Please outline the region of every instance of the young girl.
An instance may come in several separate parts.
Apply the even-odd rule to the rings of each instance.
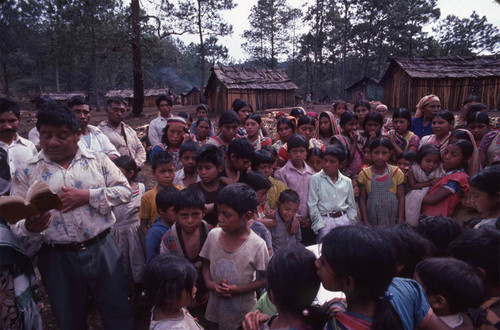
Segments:
[[[246,119],[244,125],[246,131],[249,139],[252,143],[255,150],[260,150],[263,146],[268,145],[272,145],[271,139],[267,137],[263,137],[258,134],[261,129],[262,125],[262,120],[259,114],[255,113],[251,113]]]
[[[466,140],[472,143],[473,147],[473,152],[469,160],[468,165],[468,173],[470,177],[479,171],[481,171],[482,167],[480,161],[479,151],[474,141],[474,137],[472,133],[468,130],[459,128],[452,131],[448,142],[453,142],[461,139]]]
[[[196,291],[195,283],[197,276],[195,268],[187,259],[171,254],[164,254],[153,258],[146,268],[144,276],[146,297],[153,305],[151,316],[150,329],[203,329],[189,313],[186,308],[194,298]]]
[[[469,176],[466,172],[468,162],[473,150],[473,146],[471,142],[464,140],[459,140],[448,144],[448,145],[441,154],[443,164],[443,168],[446,172],[444,176],[439,179],[437,183],[432,186],[422,202],[422,213],[429,216],[440,215],[450,217],[458,203],[463,192],[468,190],[468,180]]]
[[[359,122],[358,117],[353,111],[345,111],[342,115],[340,122],[342,133],[332,137],[331,144],[337,144],[343,146],[347,150],[349,155],[348,164],[349,164],[345,172],[346,175],[357,175],[363,165],[363,146],[361,138],[358,132],[358,126]]]
[[[399,156],[402,152],[409,151],[417,152],[420,144],[420,139],[417,135],[410,131],[411,125],[411,114],[409,110],[402,108],[395,110],[392,117],[392,124],[394,128],[388,132],[388,135],[394,148],[396,156]]]
[[[362,123],[362,125],[364,132],[362,135],[364,142],[363,144],[366,146],[375,138],[380,136],[383,124],[383,118],[379,113],[375,112],[369,112],[365,117]]]
[[[144,237],[141,231],[139,212],[141,201],[141,196],[145,193],[146,189],[144,184],[135,182],[135,179],[139,170],[134,160],[128,156],[121,156],[113,160],[116,166],[120,169],[127,179],[132,189],[131,197],[131,201],[114,207],[113,212],[117,220],[113,226],[113,230],[116,241],[122,252],[124,268],[129,278],[133,280],[137,295],[140,291],[140,286],[142,282],[144,268],[146,264],[144,245]]]
[[[346,102],[342,100],[338,100],[333,103],[333,113],[336,117],[337,121],[339,121],[339,120],[342,115],[347,109],[347,104]]]
[[[209,139],[210,138],[209,134],[211,129],[211,123],[208,117],[200,117],[195,123],[195,134],[190,134],[190,136],[191,140],[197,143],[201,146],[205,144]]]
[[[435,184],[439,178],[440,178],[445,174],[440,164],[441,158],[439,149],[435,145],[426,144],[420,149],[415,158],[415,162],[411,167],[408,177],[408,182],[412,190],[405,196],[405,219],[408,224],[413,227],[417,227],[423,199],[428,192],[431,186]]]
[[[273,144],[274,149],[275,147],[276,152],[279,152],[280,148],[285,145],[288,140],[288,138],[294,134],[296,129],[295,120],[293,120],[287,117],[285,117],[278,120],[276,128],[277,134],[277,140],[275,144]]]
[[[314,134],[316,125],[316,119],[310,116],[304,115],[298,119],[297,129],[297,133],[305,137],[309,145],[308,149],[315,147],[319,147],[324,152],[325,146],[321,140],[314,138]],[[285,145],[279,150],[278,154],[279,158],[285,160],[285,163],[289,158],[287,147],[287,145]]]
[[[317,173],[322,170],[323,155],[323,151],[319,148],[316,147],[309,149],[308,152],[306,159],[307,164]]]
[[[329,145],[330,141],[333,136],[342,133],[339,125],[335,118],[334,114],[329,111],[325,111],[320,114],[319,119],[319,125],[317,125],[316,130],[314,137],[322,141],[324,145]]]
[[[405,196],[411,189],[409,183],[408,177],[410,172],[411,165],[413,162],[416,156],[414,152],[410,151],[408,151],[401,153],[397,158],[397,164],[398,168],[402,171],[405,177]]]
[[[182,164],[179,158],[179,149],[181,144],[186,141],[189,140],[188,127],[186,120],[181,117],[175,116],[168,119],[161,138],[161,143],[153,147],[150,154],[151,163],[154,156],[158,151],[165,150],[169,151],[173,154],[175,170],[179,170],[182,168]]]
[[[495,229],[495,223],[500,215],[500,188],[498,183],[500,182],[500,166],[493,166],[485,169],[472,177],[469,182],[470,188],[470,192],[476,208],[480,212],[480,216],[484,219],[473,228],[490,228]]]
[[[358,177],[358,181],[360,184],[360,206],[364,224],[380,225],[388,225],[400,223],[404,220],[404,196],[404,175],[398,167],[386,164],[393,152],[391,141],[386,137],[378,137],[373,140],[369,146],[371,153],[371,159],[373,163],[370,167],[362,169]]]
[[[236,112],[239,118],[240,122],[240,126],[238,129],[237,133],[237,137],[243,138],[242,137],[247,137],[247,133],[244,127],[244,123],[249,114],[253,112],[249,103],[243,100],[239,99],[235,99],[232,104],[232,110]]]
[[[489,117],[486,113],[479,111],[471,113],[467,116],[467,130],[473,134],[474,138],[474,142],[476,146],[479,146],[482,140],[485,135],[489,130],[489,125],[490,121]]]
[[[449,142],[449,138],[452,130],[454,126],[454,115],[450,111],[446,110],[440,110],[436,115],[432,121],[432,129],[434,134],[423,137],[420,142],[420,146],[423,146],[425,144],[432,144],[436,146],[443,152]]]

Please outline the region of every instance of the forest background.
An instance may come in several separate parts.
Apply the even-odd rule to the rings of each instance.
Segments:
[[[486,17],[473,12],[465,19],[451,14],[443,18],[435,0],[311,0],[299,8],[291,6],[286,0],[256,0],[246,18],[240,16],[237,20],[248,20],[250,28],[231,42],[237,42],[241,39],[242,56],[238,58],[229,56],[228,49],[220,40],[232,36],[234,22],[225,20],[221,14],[233,10],[237,4],[234,0],[129,0],[6,0],[0,2],[0,94],[16,98],[31,97],[41,92],[54,91],[84,91],[89,94],[93,105],[100,107],[105,92],[111,89],[135,88],[137,97],[144,88],[169,87],[176,95],[205,85],[213,65],[230,65],[264,68],[282,68],[299,87],[295,94],[302,96],[309,91],[317,101],[345,98],[345,88],[364,77],[379,79],[387,68],[389,57],[462,57],[500,52],[500,32],[498,27],[488,22]],[[134,114],[142,113],[142,102],[138,96],[134,104]],[[196,36],[197,43],[182,41],[186,35]],[[497,12],[491,15],[500,15],[500,0],[486,0],[496,2]]]

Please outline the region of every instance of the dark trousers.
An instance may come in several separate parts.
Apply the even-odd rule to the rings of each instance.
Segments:
[[[92,296],[102,317],[104,328],[109,329],[130,329],[134,327],[133,316],[127,300],[126,280],[120,251],[110,234],[104,239],[83,250],[77,251],[63,251],[52,248],[42,248],[39,254],[38,265],[48,296],[51,307],[61,329],[78,329],[87,328],[87,307],[88,295]]]

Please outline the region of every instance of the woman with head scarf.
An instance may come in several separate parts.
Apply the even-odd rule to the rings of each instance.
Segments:
[[[424,136],[433,134],[432,127],[431,128],[432,121],[435,116],[441,109],[441,103],[439,98],[435,95],[431,94],[423,97],[417,105],[417,111],[415,117],[412,121],[411,129],[420,139]]]

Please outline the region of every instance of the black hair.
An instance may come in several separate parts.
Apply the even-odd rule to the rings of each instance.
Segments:
[[[439,215],[438,216],[424,217],[420,220],[417,226],[417,232],[423,237],[433,243],[434,251],[433,250],[435,256],[448,256],[448,246],[454,239],[462,234],[462,229],[459,223],[450,218]]]
[[[305,137],[299,134],[294,134],[288,139],[287,144],[288,153],[290,153],[291,150],[295,148],[304,148],[307,150],[309,145]]]
[[[180,191],[173,186],[169,186],[169,187],[162,188],[158,190],[158,192],[155,197],[156,206],[158,210],[166,210],[171,207],[176,205],[176,197],[179,192]]]
[[[209,118],[207,117],[199,117],[196,122],[195,127],[198,127],[201,122],[205,122],[208,123],[208,124],[211,129],[212,125],[211,127],[211,122]]]
[[[466,231],[450,244],[450,250],[452,257],[465,261],[475,268],[483,268],[486,274],[484,281],[490,283],[496,287],[500,287],[500,248],[500,231],[494,229],[480,228]]]
[[[251,187],[246,184],[242,183],[234,183],[223,188],[219,193],[217,197],[216,204],[219,205],[225,205],[231,208],[237,212],[240,217],[244,215],[248,211],[252,212],[256,212],[257,206],[257,196],[255,191]]]
[[[133,158],[127,155],[126,155],[115,158],[113,161],[116,166],[120,168],[122,168],[127,172],[133,171],[134,175],[132,176],[131,180],[134,180],[140,170],[137,165]]]
[[[411,116],[411,113],[408,109],[404,108],[399,108],[394,110],[392,117],[393,120],[399,118],[407,120],[408,124],[408,131],[411,127],[412,120]]]
[[[261,150],[262,150],[269,152],[273,157],[273,162],[275,157],[276,158],[278,157],[278,153],[276,149],[273,146],[269,145],[264,145],[266,146],[262,146]]]
[[[13,113],[19,120],[21,112],[18,103],[8,98],[0,98],[0,113],[6,113],[10,112]]]
[[[359,121],[359,118],[357,114],[352,111],[348,110],[346,110],[341,116],[339,124],[343,129],[344,125],[353,120],[355,120]]]
[[[252,108],[249,103],[241,99],[235,99],[232,104],[232,110],[236,112],[236,113],[244,107],[246,106],[250,107],[250,108],[252,112]]]
[[[500,166],[492,166],[488,167],[472,176],[469,181],[469,185],[474,187],[478,189],[483,192],[487,193],[491,197],[495,197],[499,193],[500,189],[499,183],[500,181]]]
[[[468,161],[472,155],[474,148],[473,150],[473,145],[470,141],[466,140],[459,140],[455,141],[449,141],[448,146],[452,145],[456,145],[457,146],[461,149],[464,161],[464,162],[463,166],[466,171],[468,171]]]
[[[262,119],[260,115],[256,113],[252,113],[254,112],[251,113],[247,116],[245,120],[251,119],[257,122],[259,125],[262,124]]]
[[[161,102],[164,101],[166,101],[167,102],[169,106],[173,106],[171,97],[165,94],[162,94],[158,96],[155,101],[157,107],[159,107]]]
[[[461,129],[456,129],[452,131],[450,136],[449,141],[464,140],[468,140],[466,141],[472,142],[470,137],[468,133],[465,130]]]
[[[307,153],[306,160],[310,160],[308,159],[313,156],[317,156],[321,158],[323,158],[324,154],[321,148],[315,147],[311,147],[313,148],[309,148]]]
[[[446,121],[451,124],[453,124],[455,120],[455,118],[452,112],[448,110],[440,110],[436,115],[434,118],[440,118]]]
[[[368,122],[368,121],[372,121],[377,123],[380,124],[381,128],[383,125],[383,119],[380,113],[374,111],[370,111],[365,117],[363,121],[362,126],[364,128]]]
[[[372,151],[376,148],[380,146],[384,147],[392,151],[394,148],[389,138],[385,136],[381,136],[377,137],[370,142],[368,148],[369,146],[370,151]]]
[[[317,315],[303,314],[305,308],[309,311],[320,287],[320,279],[317,274],[315,263],[316,258],[314,254],[298,243],[297,245],[285,247],[274,254],[269,261],[267,272],[268,289],[278,310],[302,317],[307,323],[317,321],[314,328],[318,328],[325,324],[325,320],[317,320]]]
[[[276,129],[278,132],[279,127],[283,124],[284,124],[291,128],[294,133],[296,129],[295,122],[289,118],[285,117],[282,118],[280,118],[277,123]]]
[[[37,120],[36,127],[39,132],[42,125],[46,125],[58,127],[67,126],[72,132],[76,134],[80,127],[75,113],[63,104],[55,102],[50,102],[42,105],[37,114]]]
[[[182,257],[172,254],[162,254],[154,257],[149,264],[146,265],[144,272],[144,282],[146,297],[153,305],[158,307],[163,310],[171,309],[175,304],[183,295],[186,290],[189,296],[190,296],[196,281],[197,273],[195,268],[190,261]]]
[[[290,112],[289,115],[296,118],[299,118],[305,115],[302,109],[298,107],[297,108],[293,108]]]
[[[333,103],[333,110],[336,111],[338,107],[338,106],[343,105],[347,111],[347,103],[345,101],[341,100],[338,100]]]
[[[298,119],[297,128],[304,125],[311,125],[315,127],[316,125],[316,118],[315,118],[311,116],[305,115],[303,116],[302,116]]]
[[[478,96],[474,95],[470,95],[463,101],[462,106],[463,106],[469,103],[474,102],[481,102],[481,100]]]
[[[202,109],[206,111],[208,115],[209,110],[208,105],[204,104],[199,104],[196,108],[196,112],[197,112]]]
[[[431,242],[417,234],[412,228],[405,224],[393,226],[385,226],[376,228],[383,236],[387,238],[392,246],[396,258],[397,266],[405,266],[397,272],[397,276],[407,278],[413,278],[413,275],[416,264],[431,254],[432,246]]]
[[[184,152],[189,151],[195,152],[196,153],[200,148],[199,144],[191,140],[184,142],[180,145],[179,152],[179,158],[181,158],[184,153]]]
[[[203,194],[198,190],[193,189],[187,188],[177,192],[174,199],[175,204],[174,205],[174,209],[176,213],[183,209],[198,209],[204,212],[205,208],[205,198]]]
[[[485,113],[480,111],[476,111],[474,112],[469,112],[469,114],[467,116],[467,125],[471,124],[472,123],[482,123],[489,127],[489,125],[490,120],[488,114]]]
[[[161,150],[153,154],[152,161],[152,167],[153,171],[156,170],[157,166],[160,164],[165,164],[172,163],[173,161],[173,156],[171,152],[165,150]]]
[[[451,314],[465,312],[467,308],[472,308],[479,307],[483,301],[483,284],[481,278],[473,267],[465,262],[454,258],[431,258],[420,262],[416,267],[415,272],[425,290],[427,296],[432,295],[440,295],[444,297],[449,306]]]
[[[192,117],[189,113],[182,111],[184,112],[180,112],[177,114],[178,116],[190,121],[191,122],[193,121]]]
[[[402,153],[397,156],[397,160],[404,159],[410,162],[411,163],[414,161],[416,156],[415,152],[406,150],[408,151],[403,151]]]
[[[218,124],[218,125],[220,129],[223,125],[234,123],[240,125],[240,120],[236,112],[234,111],[226,111],[220,116]]]
[[[254,152],[254,153],[251,160],[251,166],[253,171],[255,171],[259,165],[264,164],[274,164],[274,160],[272,155],[270,152],[263,150],[258,150]]]
[[[224,164],[224,157],[223,153],[219,148],[214,145],[210,144],[205,144],[196,152],[195,159],[197,164],[200,164],[200,162],[207,162],[212,164],[216,166],[220,166]]]
[[[426,155],[431,154],[439,155],[439,157],[441,157],[441,153],[438,147],[434,145],[430,144],[425,144],[421,147],[420,147],[415,157],[415,163],[420,164],[422,160]]]
[[[109,109],[112,103],[117,104],[123,105],[127,106],[127,102],[125,101],[123,97],[119,96],[115,96],[108,98],[106,101],[106,107]]]
[[[254,149],[252,143],[246,138],[238,138],[234,139],[229,143],[226,155],[228,159],[234,154],[237,159],[251,159],[254,153]]]
[[[292,202],[295,203],[300,204],[300,197],[298,193],[294,190],[290,189],[286,189],[282,191],[279,196],[278,201],[281,204],[288,202]]]
[[[398,329],[403,328],[401,320],[388,299],[381,299],[385,294],[396,272],[396,261],[389,241],[372,228],[367,226],[345,226],[332,229],[325,237],[322,244],[322,255],[337,277],[349,276],[354,280],[356,298],[377,302],[373,319],[372,328]]]
[[[35,102],[35,106],[38,111],[43,105],[44,105],[48,103],[57,103],[52,98],[45,96],[40,96],[36,98]]]
[[[249,172],[243,177],[242,182],[247,184],[253,189],[257,192],[257,191],[262,190],[268,190],[270,189],[272,185],[270,181],[265,175],[260,172]]]
[[[75,95],[68,100],[67,105],[70,109],[74,106],[81,105],[88,105],[90,110],[91,110],[90,105],[87,99],[86,98],[81,96]]]
[[[353,108],[354,112],[359,107],[364,107],[369,111],[371,111],[371,106],[369,102],[365,100],[360,100],[355,103]]]
[[[337,145],[328,145],[323,153],[323,157],[329,155],[333,157],[337,158],[338,162],[341,163],[347,158],[347,154],[345,148]]]
[[[482,103],[477,103],[470,105],[467,110],[468,115],[470,113],[472,113],[474,112],[488,110],[488,106],[486,104]]]

